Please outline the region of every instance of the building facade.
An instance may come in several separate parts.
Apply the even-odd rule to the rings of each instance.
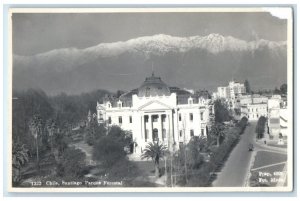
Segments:
[[[241,108],[241,115],[246,117],[251,121],[256,121],[262,116],[266,117],[267,119],[268,113],[268,108],[266,103],[250,103],[252,104],[242,105]]]
[[[230,81],[228,85],[228,86],[223,87],[225,86],[219,87],[217,88],[217,92],[215,96],[218,98],[222,98],[226,100],[228,103],[230,109],[233,109],[237,107],[237,98],[243,94],[247,93],[244,85],[245,84],[234,81]]]
[[[145,147],[150,142],[157,142],[162,143],[170,149],[179,148],[180,144],[186,143],[194,136],[207,136],[207,133],[214,119],[214,108],[211,100],[191,93],[188,91],[180,89],[176,87],[169,87],[162,81],[160,77],[156,77],[153,73],[151,77],[147,77],[140,87],[122,95],[118,98],[105,98],[102,103],[97,103],[97,113],[98,123],[104,123],[108,126],[117,125],[124,129],[132,132],[133,140],[135,142],[134,153],[141,153]]]
[[[287,137],[287,106],[285,101],[283,101],[281,96],[279,95],[273,95],[268,101],[268,111],[269,109],[268,117],[268,127],[270,135],[271,135],[276,138],[278,138],[281,133],[283,135],[281,136]]]

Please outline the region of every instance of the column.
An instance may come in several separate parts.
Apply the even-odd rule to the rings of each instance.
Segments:
[[[161,141],[165,140],[163,139],[162,130],[162,121],[161,114],[158,114],[158,137]]]
[[[150,139],[152,139],[152,143],[154,141],[153,136],[153,130],[152,119],[152,115],[149,115],[148,121],[150,125],[149,128],[149,133],[150,137],[149,135]]]
[[[170,124],[170,115],[168,112],[166,115],[166,130],[168,145],[168,149],[171,150],[170,148],[171,146],[171,139]]]
[[[144,139],[144,137],[146,142],[145,133],[145,125],[144,114],[142,114],[141,119],[141,139]]]
[[[171,145],[173,149],[174,139],[174,132],[173,117],[173,112],[171,109],[170,118],[170,127],[171,141]]]

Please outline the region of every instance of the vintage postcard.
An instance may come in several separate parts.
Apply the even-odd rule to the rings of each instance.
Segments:
[[[252,7],[239,8],[205,7],[199,8],[57,8],[46,9],[12,8],[9,13],[10,37],[9,63],[10,89],[10,119],[9,142],[8,186],[10,192],[227,192],[287,192],[293,190],[293,82],[294,78],[293,55],[293,9],[288,7]]]

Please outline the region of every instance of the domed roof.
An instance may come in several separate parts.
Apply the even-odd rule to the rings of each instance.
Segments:
[[[138,89],[138,91],[137,95],[141,97],[144,96],[148,97],[151,96],[158,96],[169,95],[171,94],[168,86],[162,81],[160,77],[155,77],[154,74],[153,72],[151,77],[147,77],[143,83]]]

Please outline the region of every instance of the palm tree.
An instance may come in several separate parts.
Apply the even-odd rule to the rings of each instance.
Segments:
[[[34,115],[31,121],[30,122],[29,126],[31,133],[35,139],[36,141],[37,162],[37,166],[39,169],[39,142],[38,144],[39,140],[39,135],[41,135],[42,127],[42,120],[38,115]]]
[[[155,169],[155,175],[158,179],[159,175],[159,160],[165,155],[167,148],[166,146],[162,144],[154,143],[150,142],[146,147],[144,150],[144,151],[141,156],[142,159],[150,159],[150,158],[154,161]]]
[[[57,125],[55,121],[56,120],[50,119],[47,121],[47,125],[46,125],[50,139],[51,152],[53,155],[53,136],[57,129]]]
[[[220,143],[220,138],[225,136],[224,127],[222,124],[218,123],[217,123],[211,127],[211,129],[210,133],[212,136],[212,137],[216,139],[217,143],[217,147],[219,147]]]
[[[24,143],[23,145],[17,144],[13,144],[12,151],[12,157],[13,175],[13,182],[16,183],[20,181],[21,177],[21,169],[29,160],[28,149],[26,149]]]

